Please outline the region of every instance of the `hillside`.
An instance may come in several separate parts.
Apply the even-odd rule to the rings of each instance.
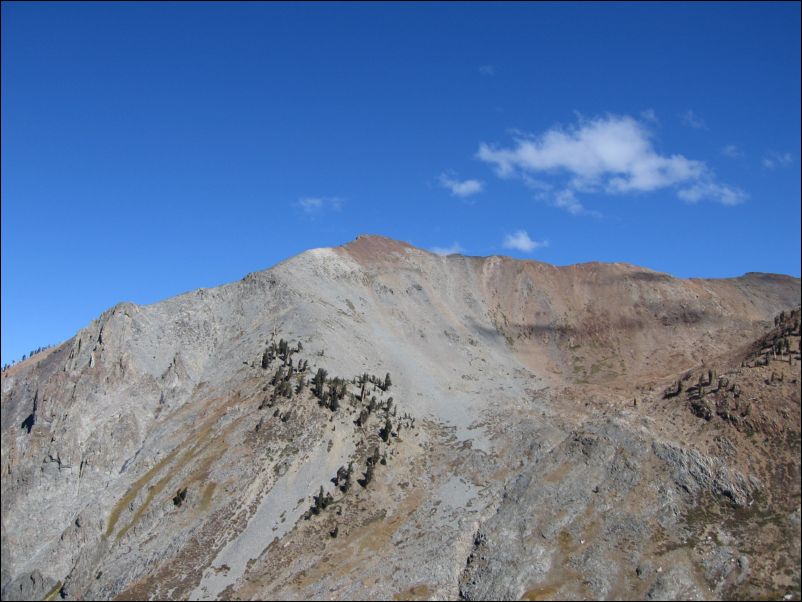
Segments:
[[[384,237],[365,236],[341,247],[311,250],[234,283],[189,293],[151,305],[118,304],[64,343],[2,372],[2,599],[564,599],[597,598],[698,599],[800,596],[800,431],[799,278],[754,273],[732,279],[680,279],[632,265],[591,263],[564,267],[500,257],[439,256]]]

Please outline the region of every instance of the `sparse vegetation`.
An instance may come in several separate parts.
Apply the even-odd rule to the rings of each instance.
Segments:
[[[392,424],[389,417],[386,417],[384,425],[380,431],[380,437],[384,442],[388,442],[391,436],[392,432]]]
[[[15,360],[8,363],[3,364],[2,368],[2,372],[6,372],[10,368],[16,364],[31,358],[36,355],[44,351],[53,347],[55,345],[45,345],[37,348],[33,350],[28,354],[23,354],[19,360]]]
[[[353,462],[349,462],[348,467],[343,466],[339,468],[336,475],[332,480],[335,486],[339,488],[343,493],[347,493],[351,486],[351,481],[353,470]]]
[[[313,496],[313,502],[309,509],[304,513],[303,518],[308,521],[313,516],[319,515],[335,501],[330,492],[325,492],[323,487],[321,484],[318,495]]]
[[[178,490],[175,495],[172,499],[173,504],[177,507],[180,507],[184,502],[186,498],[187,494],[187,488],[185,487]]]
[[[327,374],[328,374],[326,370],[320,367],[313,378],[312,383],[312,388],[313,394],[321,400],[323,399],[324,390],[324,386],[326,381]]]

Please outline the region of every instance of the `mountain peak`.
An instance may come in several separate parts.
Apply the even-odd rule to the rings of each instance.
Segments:
[[[416,249],[408,243],[379,235],[371,234],[360,234],[353,240],[337,248],[361,263],[371,263],[394,254],[403,254],[410,250]]]

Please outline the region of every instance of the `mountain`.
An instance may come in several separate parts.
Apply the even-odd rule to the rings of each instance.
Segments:
[[[310,250],[233,284],[192,292],[145,307],[121,302],[68,340],[2,372],[2,599],[556,599],[601,598],[694,599],[800,596],[800,279],[756,272],[734,279],[680,279],[632,265],[591,263],[563,267],[502,257],[441,257],[385,237],[363,236],[341,247]]]

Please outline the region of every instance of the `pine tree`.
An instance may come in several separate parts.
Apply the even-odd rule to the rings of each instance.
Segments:
[[[325,369],[319,368],[313,379],[313,391],[316,396],[321,400],[323,396],[323,386],[326,380],[327,375],[327,371]]]
[[[366,424],[369,415],[369,411],[365,408],[363,408],[360,413],[356,421],[355,422],[356,426],[361,427]]]
[[[392,430],[392,424],[389,418],[386,418],[384,427],[380,431],[380,436],[383,441],[386,442],[389,440]]]
[[[373,463],[368,463],[363,479],[361,483],[363,487],[367,487],[368,484],[372,481],[374,470]]]
[[[344,494],[350,489],[353,470],[353,462],[349,462],[348,467],[342,466],[339,468],[334,479],[332,479],[336,487],[338,487]]]
[[[286,360],[289,356],[291,352],[290,350],[289,343],[282,338],[279,343],[278,350],[279,355],[281,358]]]
[[[319,492],[317,496],[313,496],[313,505],[311,509],[313,514],[318,515],[324,507],[324,499],[325,499],[323,487],[321,484]]]

